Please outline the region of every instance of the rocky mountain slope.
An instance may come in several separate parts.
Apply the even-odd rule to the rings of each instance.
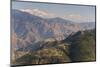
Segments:
[[[78,42],[78,40],[76,39],[82,39],[77,37],[77,35],[81,36],[83,35],[79,33],[79,31],[90,30],[95,28],[95,23],[76,23],[72,21],[61,18],[51,14],[51,13],[41,11],[34,9],[36,10],[18,10],[12,9],[11,20],[11,33],[12,55],[12,60],[14,60],[14,62],[13,63],[23,64],[25,63],[30,64],[24,61],[26,60],[33,64],[42,64],[44,60],[43,59],[43,58],[44,58],[46,62],[43,63],[59,63],[57,62],[58,60],[60,64],[62,62],[71,62],[76,60],[72,60],[72,59],[69,53],[72,49],[70,46],[71,45],[74,43]],[[30,59],[35,59],[34,63],[33,61],[28,59]],[[30,57],[32,58],[26,59],[24,58],[27,58]],[[56,58],[56,61],[53,60],[54,58]],[[90,31],[89,33],[94,33]],[[41,62],[40,63],[40,59],[42,59]],[[91,36],[90,39],[91,41]],[[72,53],[73,55],[73,50]],[[85,33],[87,33],[86,31]],[[74,37],[75,35],[75,39]],[[85,37],[84,35],[83,37]],[[41,58],[40,56],[41,54]],[[47,58],[45,58],[46,56]],[[48,57],[49,59],[47,59]],[[49,17],[46,17],[47,16]],[[53,50],[55,51],[52,51]],[[94,56],[94,53],[93,54]],[[43,53],[43,56],[42,55]],[[21,63],[20,62],[21,60]],[[53,62],[52,61],[55,61]]]
[[[12,36],[17,35],[13,38],[16,38],[16,44],[18,48],[23,47],[24,47],[29,44],[32,44],[34,41],[34,43],[40,41],[44,41],[44,40],[48,41],[48,40],[50,41],[59,40],[57,41],[65,39],[69,34],[76,32],[80,30],[80,28],[79,24],[76,24],[68,20],[63,19],[58,17],[54,18],[50,18],[46,19],[48,18],[45,19],[41,17],[34,15],[31,14],[27,12],[18,10],[12,10],[12,24],[11,22],[12,26]]]
[[[38,45],[41,44],[40,48],[36,49],[37,50],[32,50],[31,46],[32,47],[31,45],[30,49],[31,47],[30,51],[26,50],[26,51],[21,50],[21,49],[16,51],[15,54],[16,52],[15,56],[16,54],[16,59],[12,61],[14,62],[11,62],[15,65],[19,65],[34,64],[47,64],[58,63],[73,62],[91,61],[95,61],[96,60],[95,49],[96,51],[95,36],[95,30],[88,30],[86,31],[81,31],[77,32],[72,35],[69,36],[65,39],[60,41],[44,42],[38,43]],[[28,46],[26,49],[29,48]]]

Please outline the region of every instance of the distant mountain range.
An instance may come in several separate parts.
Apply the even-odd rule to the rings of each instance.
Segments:
[[[95,22],[82,22],[84,23],[79,23],[81,27],[83,30],[88,30],[86,29],[90,30],[88,29],[94,29],[95,27]]]
[[[36,43],[40,41],[56,41],[54,40],[58,41],[63,40],[69,36],[70,34],[74,34],[74,33],[79,31],[82,30],[86,30],[95,28],[95,22],[91,23],[90,22],[86,23],[76,23],[72,21],[64,19],[60,17],[58,17],[53,14],[46,12],[41,11],[37,9],[32,9],[22,10],[18,10],[12,9],[12,24],[11,22],[12,26],[12,35],[11,35],[13,39],[12,38],[12,42],[13,48],[19,49],[23,47],[26,47],[33,44],[34,43]]]
[[[58,17],[54,14],[43,10],[37,9],[19,9],[20,11],[29,13],[29,14],[37,16],[44,18],[51,18]]]

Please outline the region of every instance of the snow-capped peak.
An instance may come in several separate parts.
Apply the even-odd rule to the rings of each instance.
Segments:
[[[33,15],[39,16],[45,18],[52,18],[57,16],[52,13],[38,9],[19,9],[20,11],[27,12]]]

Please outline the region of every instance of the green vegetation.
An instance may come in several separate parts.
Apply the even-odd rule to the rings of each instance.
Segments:
[[[51,46],[47,47],[46,47],[37,51],[31,51],[27,54],[26,54],[23,56],[15,60],[16,64],[21,64],[19,65],[24,64],[41,64],[54,63],[58,63],[67,62],[71,62],[71,61],[68,55],[69,55],[68,51],[69,52],[67,48],[68,48],[68,44],[66,43],[59,43],[55,44],[56,46],[52,47],[54,46],[49,47]],[[51,44],[52,46],[52,41]],[[47,44],[46,42],[45,45]],[[50,46],[50,43],[49,44]]]
[[[95,61],[96,60],[95,53],[96,46],[95,43],[95,32],[94,34],[93,30],[89,31],[80,32],[80,34],[76,36],[72,36],[73,39],[71,39],[72,41],[72,43],[70,47],[70,57],[73,62],[78,61]],[[79,32],[78,31],[78,33],[79,33]],[[74,38],[75,38],[75,39],[74,40]]]
[[[94,61],[96,60],[95,53],[95,47],[96,49],[95,42],[95,34],[94,30],[91,30],[87,31],[80,31],[72,35],[71,35],[67,38],[66,39],[59,42],[58,41],[50,42],[42,42],[41,49],[34,51],[30,51],[26,54],[16,59],[13,64],[20,64],[18,65],[25,64],[43,64],[54,63],[58,63],[71,62],[86,61]]]

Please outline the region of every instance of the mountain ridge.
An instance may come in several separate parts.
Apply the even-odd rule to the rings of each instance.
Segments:
[[[29,13],[17,10],[12,10],[12,24],[11,22],[12,26],[12,31],[16,34],[15,39],[18,39],[16,40],[17,42],[15,44],[18,48],[25,47],[31,44],[36,42],[45,40],[48,41],[56,40],[59,41],[65,39],[69,34],[74,33],[80,30],[81,30],[80,24],[75,23],[71,21],[67,20],[64,19],[59,17],[51,18],[47,19],[47,18],[45,19],[41,17],[33,15]],[[49,39],[47,40],[45,39]]]

